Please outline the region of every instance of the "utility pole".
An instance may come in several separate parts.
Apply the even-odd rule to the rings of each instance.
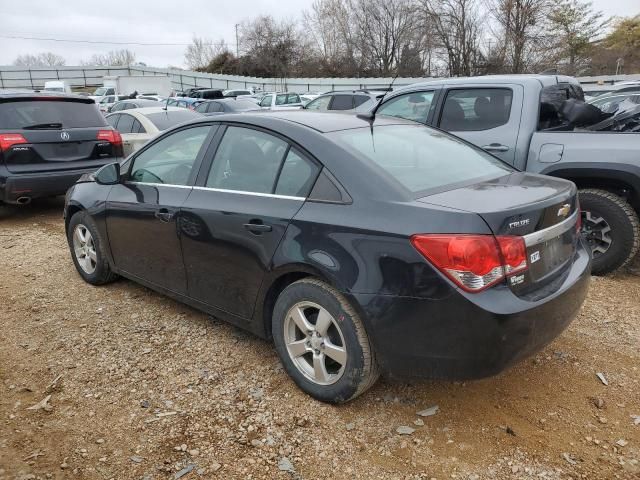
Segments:
[[[239,41],[238,30],[239,24],[235,24],[236,45],[236,58],[239,58]]]

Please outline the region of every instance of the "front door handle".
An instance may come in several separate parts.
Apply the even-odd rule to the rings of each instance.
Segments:
[[[265,232],[272,232],[272,226],[264,224],[261,220],[253,220],[248,223],[244,224],[244,228],[257,235],[259,235]]]
[[[159,219],[159,220],[167,223],[171,221],[174,217],[176,213],[165,208],[161,208],[155,212],[155,217]]]
[[[504,152],[510,151],[508,146],[496,143],[492,143],[492,144],[482,146],[483,149],[487,151]]]

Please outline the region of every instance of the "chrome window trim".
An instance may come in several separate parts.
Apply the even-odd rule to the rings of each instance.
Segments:
[[[547,241],[561,235],[572,228],[574,228],[579,214],[581,213],[577,209],[569,218],[559,223],[545,229],[522,236],[527,247]]]
[[[132,181],[127,181],[126,180],[125,185],[129,184],[142,185],[156,186],[169,187],[182,188],[187,189],[191,189],[195,187],[188,185],[169,184],[163,183],[144,182]]]
[[[276,198],[288,200],[305,201],[306,197],[289,196],[285,195],[263,193],[246,191],[236,190],[222,189],[210,187],[194,186],[193,189],[207,191],[211,191],[223,193],[241,194],[262,197]]]

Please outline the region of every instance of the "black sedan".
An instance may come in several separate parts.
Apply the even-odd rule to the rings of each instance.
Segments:
[[[66,230],[72,258],[79,273],[89,284],[105,284],[120,275],[272,340],[285,368],[300,388],[319,400],[344,403],[367,390],[381,374],[408,377],[463,379],[492,375],[548,344],[571,322],[584,300],[588,289],[591,257],[580,236],[576,186],[568,181],[520,172],[481,150],[446,133],[397,118],[381,117],[371,120],[343,114],[292,111],[263,114],[219,115],[180,125],[149,142],[122,164],[114,163],[79,181],[67,194],[65,208]]]

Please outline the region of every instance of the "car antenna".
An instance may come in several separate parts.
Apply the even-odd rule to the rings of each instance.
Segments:
[[[163,109],[163,110],[167,111],[168,109],[168,105],[170,97],[171,96],[168,96],[165,101],[165,105]]]
[[[370,112],[357,114],[357,117],[368,121],[372,124],[375,119],[375,115],[377,111],[381,105],[384,99],[388,92],[392,91],[392,88],[395,82],[398,77],[398,71],[393,78],[387,89],[384,93],[380,98],[375,106]]]

